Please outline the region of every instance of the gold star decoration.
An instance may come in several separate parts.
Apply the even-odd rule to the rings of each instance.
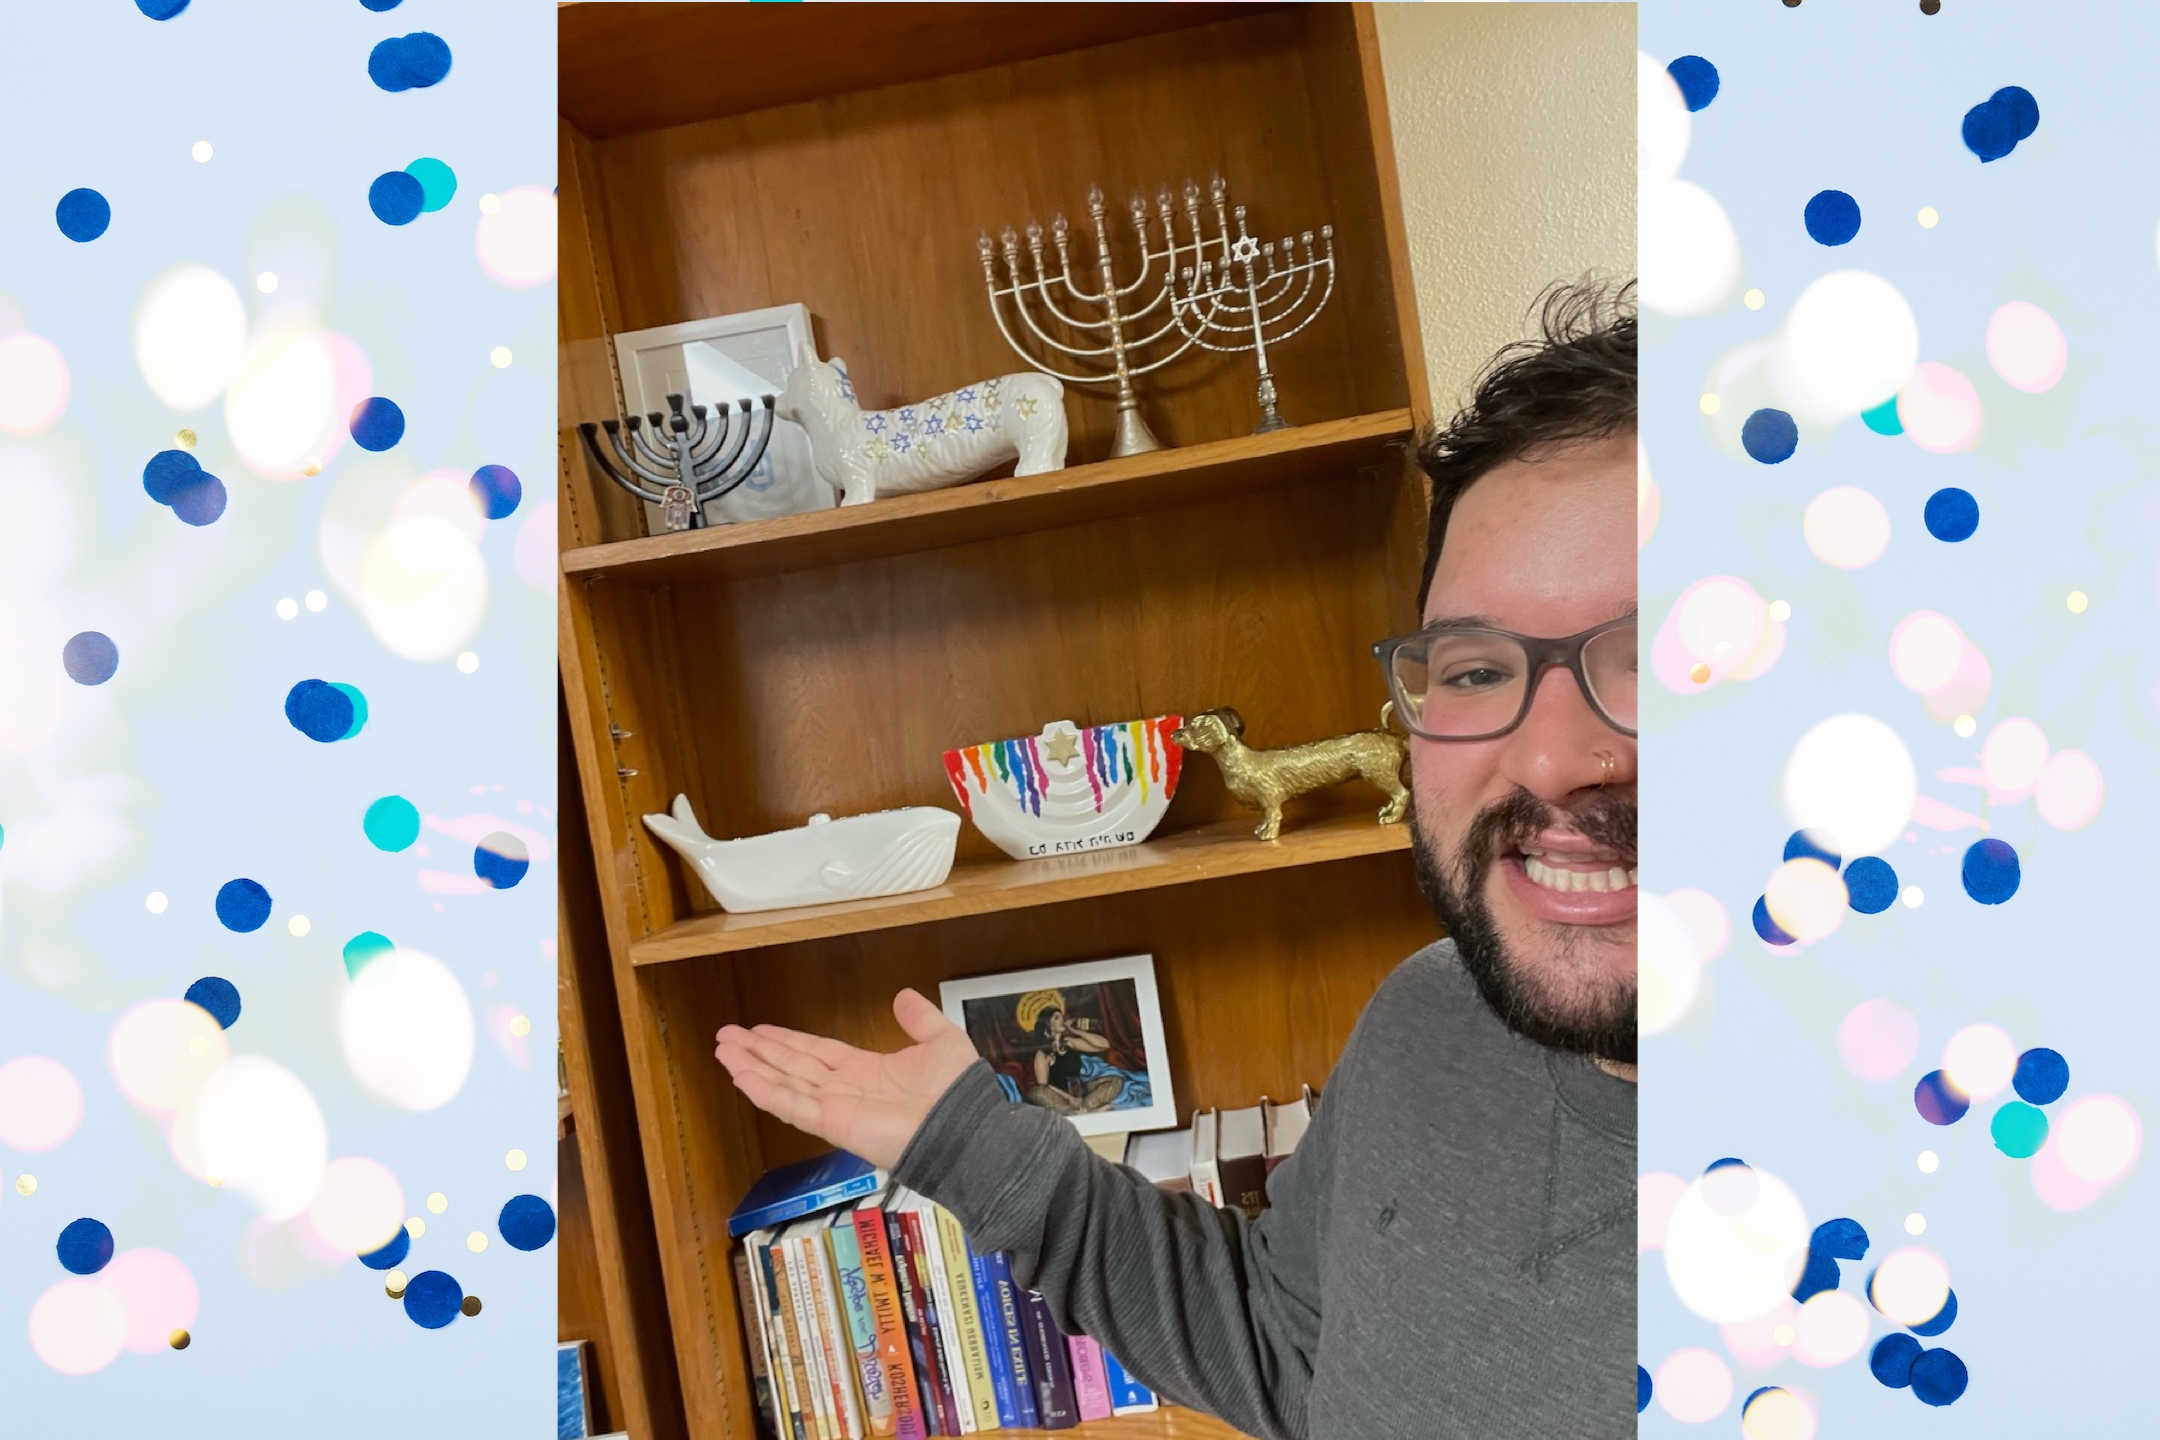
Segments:
[[[1031,396],[1022,396],[1016,404],[1016,408],[1023,417],[1031,417],[1035,413],[1037,406],[1035,398]]]
[[[1068,765],[1078,758],[1080,749],[1077,731],[1063,730],[1052,735],[1043,748],[1049,759],[1062,765]]]

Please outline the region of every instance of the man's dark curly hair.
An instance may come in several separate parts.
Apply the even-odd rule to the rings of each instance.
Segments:
[[[1539,338],[1511,344],[1496,355],[1477,381],[1473,400],[1443,428],[1429,430],[1420,440],[1418,459],[1433,483],[1427,549],[1417,601],[1422,614],[1454,503],[1477,480],[1502,464],[1536,456],[1572,442],[1598,440],[1633,430],[1637,416],[1636,284],[1587,280],[1550,286],[1533,308],[1539,319]]]

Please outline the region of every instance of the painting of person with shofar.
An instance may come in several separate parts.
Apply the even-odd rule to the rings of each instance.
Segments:
[[[1132,980],[1115,980],[1106,983],[1033,990],[1020,994],[965,1000],[965,1028],[1010,1099],[1070,1115],[1145,1108],[1152,1104],[1138,997]]]

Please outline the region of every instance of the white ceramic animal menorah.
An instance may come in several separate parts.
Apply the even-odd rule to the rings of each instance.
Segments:
[[[917,403],[875,412],[861,410],[842,361],[820,361],[806,350],[790,373],[774,410],[778,416],[801,426],[808,436],[819,477],[842,492],[841,505],[863,504],[883,495],[912,493],[958,484],[1017,457],[1016,475],[1025,476],[1063,468],[1067,449],[1067,427],[1061,382],[1044,375],[1015,373],[983,381]]]

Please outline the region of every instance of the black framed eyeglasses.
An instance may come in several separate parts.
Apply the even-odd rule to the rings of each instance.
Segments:
[[[1490,628],[1443,624],[1374,644],[1373,653],[1385,672],[1394,709],[1412,734],[1431,740],[1481,740],[1499,737],[1516,729],[1527,715],[1540,677],[1551,666],[1570,670],[1594,714],[1620,733],[1635,737],[1637,694],[1637,618],[1631,614],[1562,639],[1536,638]]]

